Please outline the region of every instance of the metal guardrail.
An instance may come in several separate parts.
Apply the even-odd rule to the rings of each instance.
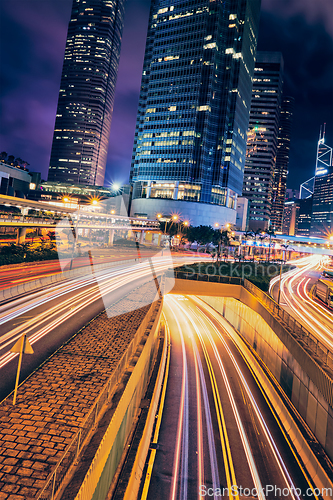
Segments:
[[[286,311],[282,308],[268,295],[246,279],[244,280],[243,286],[260,300],[271,313],[280,319],[292,334],[302,346],[306,346],[310,351],[323,361],[324,364],[328,366],[328,368],[333,369],[333,353],[300,323]]]
[[[79,222],[79,227],[97,226],[110,228],[115,227],[115,228],[122,227],[135,228],[147,230],[159,230],[159,225],[158,221],[142,220],[136,220],[132,218],[122,218],[118,216],[99,217],[94,214],[94,220],[85,220],[84,215]],[[9,215],[0,215],[0,223],[23,224],[36,224],[40,225],[44,224],[56,226],[62,219],[61,217],[37,217],[26,215],[17,215],[11,214]]]
[[[155,319],[155,309],[156,313],[162,302],[158,301],[152,303],[144,319],[132,340],[105,386],[74,437],[57,464],[53,472],[48,476],[45,486],[35,499],[38,500],[54,500],[59,489],[62,485],[71,466],[77,463],[81,453],[86,444],[86,440],[97,426],[100,417],[104,412],[105,406],[111,399],[129,361],[137,348],[143,333],[149,325],[152,325]]]

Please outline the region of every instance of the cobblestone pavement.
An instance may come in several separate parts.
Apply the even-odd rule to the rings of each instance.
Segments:
[[[108,318],[105,312],[85,327],[52,356],[19,387],[16,406],[12,406],[12,394],[0,404],[0,500],[25,500],[36,497],[45,484],[45,480],[53,470],[99,395],[135,334],[150,306],[140,307],[141,299],[145,304],[149,295],[153,301],[157,291],[148,284],[134,291],[123,300],[135,302],[137,310],[116,317],[117,309],[121,310],[118,304],[112,306],[112,317]]]

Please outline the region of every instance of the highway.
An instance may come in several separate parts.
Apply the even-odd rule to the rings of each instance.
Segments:
[[[168,294],[164,299],[164,320],[171,345],[167,371],[165,399],[163,406],[159,410],[154,439],[157,445],[148,458],[148,467],[142,482],[140,500],[177,500],[211,498],[245,499],[285,499],[317,498],[307,494],[307,489],[315,487],[300,466],[273,415],[269,406],[251,374],[251,369],[235,346],[229,333],[230,326],[211,308],[195,297]]]
[[[10,352],[11,347],[23,334],[27,335],[35,353],[23,356],[21,381],[67,340],[100,312],[117,302],[131,291],[149,281],[156,291],[154,276],[162,273],[176,264],[190,263],[197,259],[189,257],[171,259],[164,255],[163,257],[157,255],[153,259],[121,264],[98,272],[91,272],[76,278],[66,280],[30,294],[5,303],[0,306],[0,401],[13,389],[18,355]],[[128,312],[128,308],[123,310],[118,308],[117,314]],[[142,306],[146,305],[141,301]]]
[[[330,350],[333,351],[333,311],[317,298],[312,296],[311,291],[312,286],[318,279],[322,271],[329,268],[329,258],[320,256],[311,256],[288,262],[297,266],[295,269],[282,275],[281,288],[280,305],[285,309]],[[275,277],[271,282],[270,294],[277,300],[279,284],[279,277]]]
[[[60,273],[64,270],[69,270],[70,258],[65,258],[61,266],[59,260],[41,261],[18,264],[5,266],[1,267],[0,284],[0,290],[12,287],[16,285],[24,283],[28,281]],[[112,247],[108,249],[98,249],[89,246],[83,247],[82,256],[73,259],[72,268],[73,269],[90,265],[90,260],[87,253],[89,249],[93,249],[94,257],[94,265],[105,263],[138,258],[137,250],[132,248],[126,248]],[[156,254],[156,250],[142,248],[140,251],[143,258],[151,257]]]

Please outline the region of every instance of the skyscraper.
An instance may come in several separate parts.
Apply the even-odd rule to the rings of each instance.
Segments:
[[[316,167],[314,187],[312,208],[311,229],[311,236],[327,237],[333,234],[333,151],[331,147],[325,144],[325,128],[324,131],[320,133],[320,137],[318,142],[317,153]]]
[[[91,185],[103,185],[104,179],[118,65],[120,52],[125,0],[73,0],[71,19],[69,23],[58,103],[50,162],[48,180]]]
[[[283,97],[279,119],[279,125],[277,151],[276,162],[273,178],[272,205],[271,212],[270,223],[275,232],[282,232],[283,224],[283,214],[285,203],[287,182],[289,159],[292,123],[294,104],[294,97]]]
[[[276,166],[276,160],[278,145],[278,138],[283,79],[283,61],[281,52],[257,52],[253,83],[251,107],[243,188],[243,196],[247,197],[250,203],[249,228],[253,230],[266,229],[270,226],[271,209],[273,197],[273,178]]]
[[[242,194],[242,185],[254,63],[261,0],[215,0],[178,0],[171,5],[167,0],[153,0],[151,6],[130,178],[133,188],[132,213],[154,216],[159,212],[167,215],[175,212],[195,225],[234,222],[236,218],[235,209],[238,195]]]

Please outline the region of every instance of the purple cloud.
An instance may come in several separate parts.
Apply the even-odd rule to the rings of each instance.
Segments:
[[[298,15],[303,15],[309,24],[322,23],[325,27],[328,33],[333,37],[333,29],[332,0],[262,0],[262,10],[270,12],[276,16],[280,16],[286,19]]]

